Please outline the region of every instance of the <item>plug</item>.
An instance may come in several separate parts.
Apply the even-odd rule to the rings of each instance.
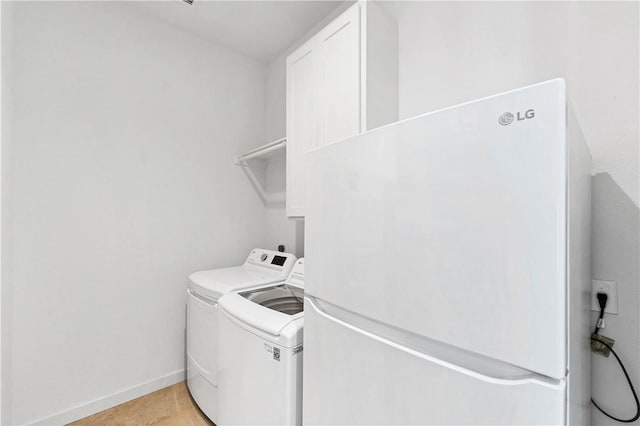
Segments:
[[[608,298],[607,294],[602,292],[598,292],[596,295],[600,309],[600,314],[599,318],[597,322],[597,329],[600,329],[605,328],[604,314]]]
[[[602,292],[598,292],[596,296],[600,307],[601,312],[604,313],[605,308],[607,303],[608,297],[608,295],[607,294]]]

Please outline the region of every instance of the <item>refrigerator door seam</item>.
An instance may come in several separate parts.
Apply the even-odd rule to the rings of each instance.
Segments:
[[[500,385],[515,386],[529,384],[534,384],[557,390],[563,390],[566,385],[565,379],[559,380],[551,378],[526,370],[518,369],[525,373],[512,378],[504,377],[496,377],[449,362],[407,346],[383,336],[376,334],[334,316],[330,314],[320,306],[320,302],[311,296],[305,296],[305,302],[320,315],[326,319],[345,327],[355,332],[409,354],[444,367],[457,372],[477,379],[485,382]]]

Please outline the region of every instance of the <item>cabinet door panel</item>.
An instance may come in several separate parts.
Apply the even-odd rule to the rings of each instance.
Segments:
[[[318,101],[319,83],[318,58],[318,48],[311,43],[307,43],[291,55],[287,61],[287,194],[286,203],[288,216],[303,216],[304,198],[304,154],[317,146],[318,136],[318,119],[321,109]]]
[[[360,4],[356,4],[340,16],[287,58],[287,217],[304,217],[305,170],[305,153],[317,147],[361,132],[361,77]]]
[[[322,66],[321,71],[321,91],[320,95],[322,104],[321,121],[321,129],[319,145],[323,145],[347,137],[360,133],[360,25],[359,18],[360,14],[359,5],[355,5],[334,21],[319,34],[320,49]]]

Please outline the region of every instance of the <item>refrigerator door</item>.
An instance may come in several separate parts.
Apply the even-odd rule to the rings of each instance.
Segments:
[[[566,375],[566,304],[565,263],[566,239],[565,92],[563,80],[555,80],[393,124],[312,151],[305,157],[308,170],[305,229],[306,293],[345,309],[407,331],[560,380]]]
[[[305,303],[305,345],[303,407],[303,425],[385,424],[402,425],[410,424],[433,425],[482,425],[563,424],[565,420],[565,379],[556,381],[512,367],[467,357],[463,367],[427,353],[428,344],[421,344],[422,339],[395,333],[390,329],[381,335],[369,329],[379,329],[373,321],[362,320],[362,324],[355,325],[337,317],[320,305],[320,301],[307,299]],[[445,349],[440,348],[440,355],[445,355]],[[471,400],[474,408],[468,409]]]

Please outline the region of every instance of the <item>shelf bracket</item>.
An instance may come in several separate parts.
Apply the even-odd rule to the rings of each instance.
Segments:
[[[282,149],[286,147],[286,137],[281,139],[277,140],[261,146],[245,153],[241,155],[236,158],[236,165],[240,165],[240,163],[245,162],[251,159],[259,159],[260,157],[264,157],[273,152]]]
[[[280,203],[285,201],[285,193],[268,193],[256,175],[253,169],[258,166],[249,164],[249,160],[255,160],[266,159],[269,154],[286,147],[286,138],[282,138],[259,147],[236,157],[235,164],[241,167],[245,174],[265,205],[275,203]]]

